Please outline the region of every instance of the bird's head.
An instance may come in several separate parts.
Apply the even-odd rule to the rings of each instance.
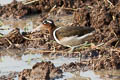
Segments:
[[[31,32],[35,32],[41,30],[49,30],[47,31],[52,32],[55,28],[56,30],[56,27],[53,20],[49,19],[44,20],[37,28],[36,28]]]
[[[49,31],[56,28],[55,24],[54,24],[53,20],[49,19],[48,19],[46,20],[45,20],[41,23],[39,27],[41,31],[42,30],[48,30]]]

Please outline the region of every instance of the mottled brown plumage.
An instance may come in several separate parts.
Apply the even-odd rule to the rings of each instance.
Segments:
[[[77,35],[79,37],[89,33],[95,30],[94,28],[88,27],[72,26],[68,26],[70,27],[62,27],[60,30],[56,31],[56,35],[58,39],[62,39],[64,37],[76,36]],[[60,35],[57,35],[58,34]]]

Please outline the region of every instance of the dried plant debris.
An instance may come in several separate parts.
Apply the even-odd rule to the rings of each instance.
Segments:
[[[86,26],[90,26],[95,28],[96,29],[96,33],[94,38],[92,39],[96,42],[99,43],[104,42],[102,43],[106,43],[106,45],[109,45],[116,46],[120,45],[119,41],[120,35],[119,37],[120,32],[120,28],[119,26],[120,20],[119,21],[120,16],[119,15],[120,13],[118,4],[119,6],[120,2],[120,1],[118,1],[114,2],[115,1],[110,1],[113,2],[114,5],[114,7],[110,7],[108,3],[108,5],[103,1],[102,2],[101,0],[97,2],[97,0],[95,5],[95,3],[90,5],[86,7],[86,5],[82,7],[76,11],[75,10],[73,17],[74,15],[74,25]],[[118,2],[119,3],[115,3],[117,2]],[[104,0],[106,1],[108,0]]]
[[[40,14],[44,12],[50,12],[48,11],[56,5],[56,7],[61,7],[64,3],[65,7],[69,7],[72,8],[73,6],[76,7],[76,4],[74,4],[75,1],[75,3],[79,2],[75,0],[70,1],[72,0],[37,0],[29,2],[24,3],[20,2],[18,2],[15,0],[13,2],[4,6],[1,6],[0,9],[0,16],[3,18],[9,18],[7,17],[12,18],[18,18],[18,19],[23,17],[27,15],[36,14]]]
[[[3,47],[7,47],[12,46],[16,44],[22,44],[20,43],[24,42],[25,39],[23,37],[20,33],[20,32],[19,28],[16,28],[14,29],[8,34],[0,38],[0,46]]]
[[[97,57],[92,58],[89,62],[91,66],[92,69],[96,70],[107,69],[105,70],[116,69],[120,69],[120,50],[119,52],[120,49],[118,48],[100,48],[102,49],[98,49],[99,56]]]
[[[99,6],[99,2],[102,2],[109,5],[109,3],[114,6],[115,5],[118,3],[118,0],[109,2],[104,2],[109,0],[103,0],[105,1],[99,0],[91,0],[93,1],[89,0],[32,0],[24,2],[18,2],[15,0],[13,0],[13,2],[9,4],[2,6],[0,6],[0,16],[3,18],[17,18],[17,19],[25,17],[27,15],[37,14],[41,14],[47,12],[48,12],[55,6],[56,6],[54,10],[59,10],[59,7],[60,9],[63,5],[65,7],[62,9],[65,9],[64,12],[68,10],[71,10],[67,12],[67,13],[71,13],[70,11],[73,11],[80,8],[84,6],[84,7],[88,8],[92,8],[95,6],[92,6],[98,4]]]

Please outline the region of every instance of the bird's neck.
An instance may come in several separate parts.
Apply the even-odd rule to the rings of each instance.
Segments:
[[[54,30],[58,27],[54,26],[53,28],[49,30],[50,35],[51,39],[54,39],[53,34]]]

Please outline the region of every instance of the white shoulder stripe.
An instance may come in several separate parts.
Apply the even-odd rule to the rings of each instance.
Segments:
[[[61,44],[59,40],[57,39],[56,35],[56,31],[60,29],[62,27],[58,27],[60,28],[55,29],[53,33],[53,36],[56,41],[60,44]]]

